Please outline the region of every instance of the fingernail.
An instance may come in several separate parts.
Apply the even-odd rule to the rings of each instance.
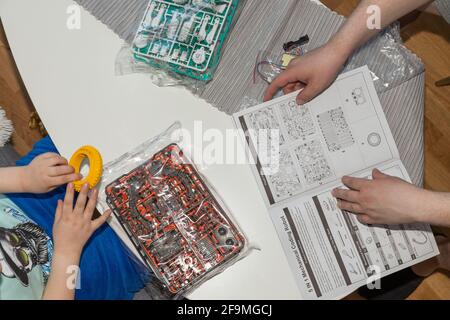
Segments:
[[[302,99],[297,99],[297,101],[296,101],[298,105],[304,105],[306,102]]]

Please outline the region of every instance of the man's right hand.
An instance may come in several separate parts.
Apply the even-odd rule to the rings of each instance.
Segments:
[[[300,105],[307,103],[330,86],[334,81],[346,62],[348,55],[344,53],[332,42],[329,43],[306,54],[291,61],[287,69],[283,72],[270,84],[265,93],[264,101],[271,100],[280,89],[286,94],[303,89],[299,94],[296,101]]]

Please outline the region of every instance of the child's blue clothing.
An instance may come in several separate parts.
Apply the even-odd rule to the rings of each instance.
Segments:
[[[130,257],[130,254],[109,225],[105,224],[98,230],[94,234],[84,248],[80,264],[81,288],[76,290],[76,298],[97,300],[102,299],[131,299],[136,292],[143,288],[148,276],[145,268]],[[65,193],[65,185],[49,193],[41,195],[31,194],[9,194],[8,197],[33,221],[39,226],[52,238],[52,231],[55,210],[59,199],[63,200]],[[38,155],[49,152],[59,153],[50,138],[44,138],[36,144],[31,152],[17,163],[18,166],[23,166],[28,164]]]

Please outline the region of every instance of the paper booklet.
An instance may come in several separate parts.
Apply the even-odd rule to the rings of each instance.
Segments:
[[[360,223],[354,214],[339,210],[330,190],[343,186],[341,180],[343,175],[371,178],[372,169],[376,168],[387,174],[399,177],[410,182],[409,176],[399,157],[399,153],[377,96],[369,69],[363,67],[341,75],[331,87],[312,101],[302,106],[296,104],[297,93],[290,94],[235,114],[234,119],[237,127],[245,133],[244,142],[255,160],[252,170],[273,222],[302,297],[306,299],[333,299],[342,298],[362,286],[368,285],[372,288],[383,287],[383,279],[378,279],[440,254],[429,226],[422,224],[389,226],[385,225],[365,225]],[[279,158],[274,164],[261,160],[275,157]],[[266,137],[268,141],[261,143],[261,137]],[[268,132],[277,132],[276,136]]]

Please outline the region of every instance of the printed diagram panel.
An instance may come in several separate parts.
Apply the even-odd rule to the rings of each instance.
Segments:
[[[343,76],[325,91],[307,104],[299,105],[296,102],[297,93],[290,94],[256,107],[249,108],[234,115],[236,123],[248,134],[251,129],[256,130],[265,129],[277,134],[278,142],[270,136],[267,144],[258,146],[257,139],[246,139],[248,144],[253,143],[253,154],[257,155],[258,163],[253,169],[261,191],[270,205],[286,199],[288,195],[294,196],[302,192],[325,185],[345,175],[349,175],[399,158],[395,142],[390,131],[374,88],[368,71],[353,71],[350,76]],[[278,173],[273,170],[268,171],[260,170],[267,165],[262,152],[268,155],[278,155],[280,151],[280,159],[275,166],[271,163],[270,167],[280,169]],[[290,186],[288,191],[282,191],[286,186]],[[291,160],[283,161],[292,157],[293,166]],[[286,179],[282,185],[281,179]]]
[[[296,169],[295,163],[289,151],[280,151],[280,161],[279,168],[278,172],[272,175],[268,175],[266,178],[270,188],[276,201],[283,200],[289,198],[294,195],[299,194],[302,190],[302,184]]]
[[[279,110],[280,110],[281,117],[286,129],[289,140],[295,141],[300,139],[304,139],[309,136],[314,134],[316,132],[312,116],[310,110],[305,106],[298,106],[295,100],[292,100],[285,103],[280,104]]]
[[[333,171],[326,157],[321,144],[319,140],[314,140],[298,146],[295,150],[295,153],[299,162],[299,164],[303,172],[304,177],[306,181],[309,185],[320,183],[330,178],[334,177]]]
[[[248,128],[253,130],[256,135],[260,134],[260,130],[267,130],[267,134],[271,131],[275,132],[278,131],[279,133],[279,144],[280,146],[284,145],[286,140],[284,136],[281,131],[280,123],[275,112],[273,108],[267,108],[256,111],[245,116],[246,124]],[[266,145],[270,148],[272,144],[269,140]],[[266,135],[271,139],[272,135],[268,134]],[[257,141],[253,141],[254,143]]]
[[[360,106],[365,104],[367,101],[364,91],[362,87],[357,87],[352,90],[351,95],[356,106]]]
[[[348,124],[344,115],[343,109],[341,107],[333,109],[324,113],[322,113],[317,116],[319,125],[323,135],[329,151],[334,152],[347,148],[353,145],[355,141],[353,137]]]

